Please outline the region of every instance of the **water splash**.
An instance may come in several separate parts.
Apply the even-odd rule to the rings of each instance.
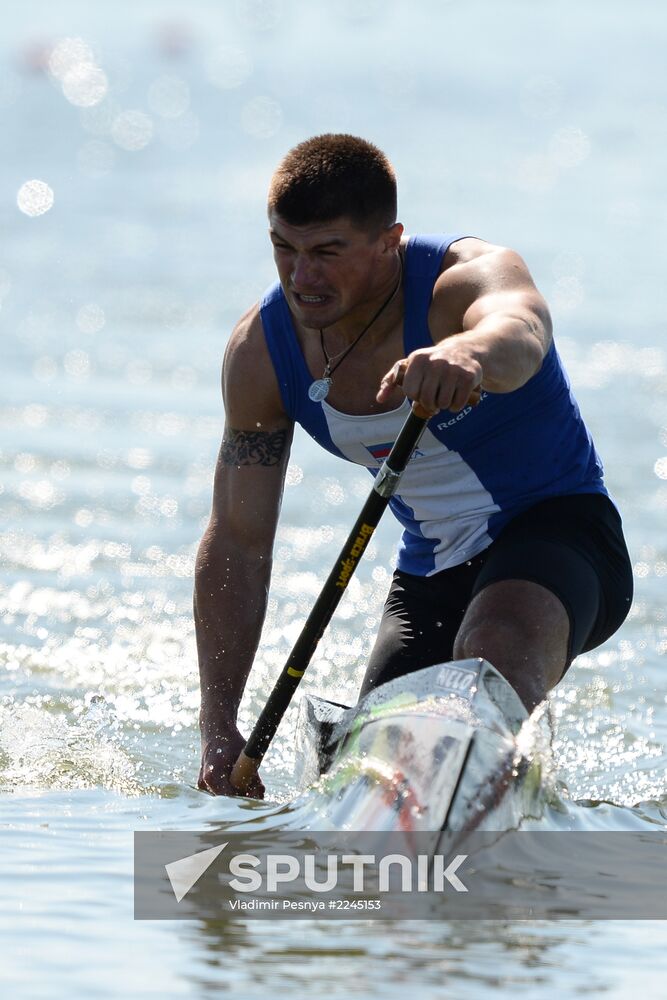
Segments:
[[[0,784],[5,792],[37,788],[59,790],[102,788],[129,796],[135,796],[151,790],[143,785],[139,777],[140,763],[131,758],[119,743],[111,710],[100,696],[92,696],[87,705],[76,708],[66,716],[63,703],[47,696],[37,696],[21,702],[9,698],[0,705]]]

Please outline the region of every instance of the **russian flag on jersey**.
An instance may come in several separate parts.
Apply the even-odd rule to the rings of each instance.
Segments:
[[[384,461],[389,455],[394,443],[393,441],[375,445],[365,445],[366,450],[379,462]],[[423,453],[417,447],[413,452],[411,458],[423,456]]]
[[[376,461],[382,461],[387,458],[393,445],[393,442],[388,442],[375,445],[366,445],[365,447]]]

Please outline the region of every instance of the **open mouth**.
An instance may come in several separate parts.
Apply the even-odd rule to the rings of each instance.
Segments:
[[[292,293],[297,302],[306,306],[319,306],[328,301],[328,297],[323,295],[307,295],[294,292]]]

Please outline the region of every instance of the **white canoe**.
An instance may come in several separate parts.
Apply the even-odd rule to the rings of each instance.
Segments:
[[[519,825],[522,818],[540,814],[540,758],[525,754],[519,736],[529,716],[513,688],[491,664],[478,658],[441,664],[414,672],[387,683],[372,691],[352,709],[310,695],[302,699],[297,736],[300,787],[311,786],[291,804],[292,820],[314,829],[389,831],[443,831],[506,830]]]

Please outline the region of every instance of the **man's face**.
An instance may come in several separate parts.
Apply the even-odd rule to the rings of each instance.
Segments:
[[[288,225],[274,210],[269,215],[269,230],[274,249],[274,257],[280,281],[289,306],[295,317],[303,326],[317,329],[332,325],[344,317],[352,317],[357,310],[363,312],[365,304],[374,297],[392,273],[393,252],[400,241],[401,226],[385,230],[376,236],[361,229],[345,217],[328,222],[297,226]]]

